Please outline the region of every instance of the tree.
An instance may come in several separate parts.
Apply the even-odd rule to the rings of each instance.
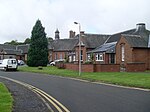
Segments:
[[[42,25],[40,20],[37,20],[35,25],[32,30],[31,40],[30,47],[28,52],[28,56],[27,61],[28,66],[36,67],[39,66],[46,66],[48,62],[48,42],[47,40],[45,30],[44,32],[45,28]]]
[[[26,38],[24,42],[24,44],[30,44],[31,43],[31,39],[30,38]]]
[[[17,40],[13,40],[10,42],[5,42],[4,44],[16,45],[20,45],[24,43],[18,42]]]

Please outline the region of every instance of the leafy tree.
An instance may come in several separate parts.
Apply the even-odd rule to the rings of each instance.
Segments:
[[[35,25],[32,30],[31,40],[30,49],[29,47],[27,62],[28,66],[34,66],[32,67],[42,66],[46,66],[48,62],[48,42],[47,40],[45,30],[44,32],[45,28],[42,25],[40,20],[37,20]]]
[[[24,44],[30,44],[31,43],[31,39],[30,38],[26,38],[24,42]]]
[[[52,41],[54,39],[51,37],[47,37],[48,42]]]
[[[16,45],[20,45],[24,43],[18,42],[17,40],[13,40],[10,42],[5,42],[4,44]]]

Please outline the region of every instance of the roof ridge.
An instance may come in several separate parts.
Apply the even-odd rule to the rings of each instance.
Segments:
[[[136,37],[141,38],[141,36],[140,35],[128,34],[122,34],[120,35],[125,36]]]

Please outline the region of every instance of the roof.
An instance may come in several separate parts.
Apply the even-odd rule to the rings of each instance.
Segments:
[[[21,50],[22,53],[27,54],[29,49],[29,44],[25,44],[27,45],[17,45],[16,48],[17,50]]]
[[[94,34],[85,34],[87,33],[83,34],[81,37],[81,40],[86,47],[89,48],[95,48],[105,43],[106,41],[110,36],[111,35]]]
[[[21,51],[17,50],[9,49],[3,49],[4,54],[15,55],[21,55]]]
[[[137,29],[132,29],[130,30],[129,30],[122,32],[114,34],[111,36],[110,37],[107,41],[107,43],[115,42],[120,40],[121,36],[121,34],[133,34],[136,30]]]
[[[115,53],[115,49],[116,45],[117,42],[113,42],[109,43],[106,43],[100,46],[93,50],[89,52],[86,53],[95,53],[102,52],[111,53]]]
[[[16,49],[16,46],[15,45],[5,44],[0,44],[0,51],[3,49]]]
[[[131,46],[132,47],[137,47],[144,48],[148,47],[148,42],[147,44],[146,40],[143,40],[145,39],[138,35],[124,35],[126,34],[122,35],[128,42]]]
[[[62,39],[54,40],[49,43],[48,47],[54,50],[55,51],[69,51],[73,49],[78,42],[78,39],[76,38],[72,39]]]

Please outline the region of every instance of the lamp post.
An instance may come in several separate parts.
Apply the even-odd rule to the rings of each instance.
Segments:
[[[81,27],[80,23],[76,22],[74,22],[74,24],[78,24],[79,26],[79,77],[81,74],[81,37],[80,33],[81,31]]]

